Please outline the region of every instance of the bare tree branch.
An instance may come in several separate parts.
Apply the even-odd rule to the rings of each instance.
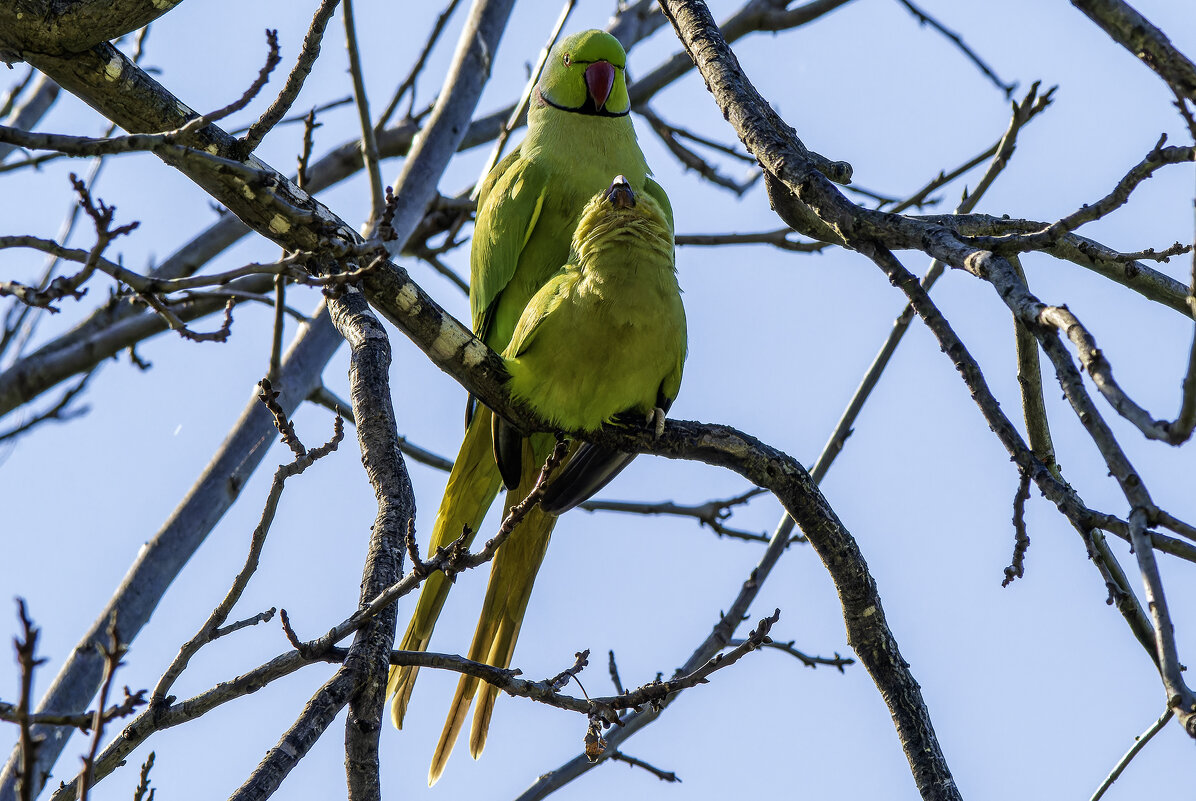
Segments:
[[[1006,83],[1000,80],[996,74],[963,40],[959,34],[949,29],[908,0],[897,0],[923,25],[929,25],[951,41],[981,72],[992,83],[1005,94],[1006,98],[1010,98],[1017,87],[1016,83]]]
[[[132,641],[174,575],[219,518],[266,451],[258,445],[270,437],[269,423],[262,431],[263,415],[254,401],[210,465],[205,478],[155,540],[183,538],[181,546],[171,547],[167,561],[153,543],[145,548],[103,617],[119,609],[117,624],[125,637]],[[494,49],[510,9],[508,0],[480,1],[475,4],[444,93],[419,145],[406,162],[406,172],[398,185],[412,201],[398,212],[392,225],[401,244],[415,227],[427,203],[420,198],[434,196],[439,175],[460,141],[487,74],[479,68],[482,49]],[[174,100],[160,86],[108,45],[65,59],[39,56],[39,68],[57,74],[70,90],[99,104],[121,101],[110,110],[127,130],[175,128],[186,107]],[[337,339],[323,315],[300,334],[300,344],[312,339],[314,354],[307,347],[293,346],[283,366],[282,405],[289,412],[317,386],[319,371],[334,351]],[[44,708],[64,709],[83,708],[98,684],[90,634],[74,653],[41,703]],[[293,235],[303,230],[276,218],[291,207],[289,200],[269,211],[270,220],[243,198],[230,201],[245,206],[246,218],[293,249],[303,249],[302,240],[325,247],[327,233],[316,236],[313,229],[294,242]],[[217,152],[232,153],[237,141],[210,125],[187,135],[215,146]],[[39,755],[39,775],[48,772],[65,743],[65,733],[51,732]],[[220,188],[223,179],[201,171],[191,176],[218,197],[233,198]],[[356,232],[338,220],[333,229],[350,243],[358,240]],[[0,775],[0,798],[4,797],[13,769],[12,759]],[[317,203],[314,218],[337,219]],[[284,179],[286,195],[301,191]],[[129,585],[138,587],[137,599],[127,597]],[[204,504],[200,510],[187,504]],[[247,441],[242,434],[254,431]]]
[[[1145,588],[1145,593],[1154,628],[1155,646],[1159,667],[1168,696],[1168,707],[1177,714],[1179,721],[1192,737],[1196,737],[1196,697],[1183,680],[1182,673],[1184,669],[1179,660],[1171,618],[1150,540],[1145,534],[1147,522],[1147,511],[1137,507],[1130,514],[1130,536]]]
[[[240,141],[242,159],[254,151],[270,130],[282,120],[297,97],[319,54],[324,30],[338,3],[338,0],[322,0],[305,37],[298,58],[278,96],[259,120],[252,125]]]
[[[11,108],[6,109],[0,116],[0,125],[25,130],[32,128],[56,102],[60,90],[56,83],[43,74],[39,74],[37,80],[28,94],[19,104],[15,102],[18,95],[14,94],[11,98]],[[14,146],[0,143],[0,164],[15,150]]]
[[[346,34],[346,45],[348,53],[356,108],[358,109],[362,132],[361,145],[362,155],[366,168],[371,199],[371,222],[381,219],[385,205],[379,161],[378,149],[364,82],[352,8],[352,0],[343,0],[344,6],[343,12]]]
[[[120,37],[145,26],[175,7],[182,0],[125,0],[115,3],[104,0],[72,0],[68,2],[54,2],[50,0],[28,0],[28,2],[0,4],[0,61],[28,60],[34,53],[68,56]]]
[[[380,132],[387,124],[393,115],[401,99],[410,91],[410,97],[406,117],[411,118],[415,102],[415,84],[427,61],[432,49],[437,42],[448,20],[452,15],[461,0],[451,0],[442,13],[439,15],[428,37],[420,54],[415,61],[409,74],[397,88],[394,95],[376,124],[376,130]]]
[[[1175,714],[1169,707],[1144,733],[1135,738],[1135,743],[1119,761],[1092,796],[1090,801],[1099,801],[1118,778],[1132,760],[1169,721]]]
[[[179,570],[234,500],[268,449],[260,446],[275,436],[272,419],[254,396],[186,498],[140,552],[119,588],[67,659],[39,704],[39,711],[85,710],[101,682],[103,663],[96,646],[101,640],[106,620],[113,619],[127,643],[134,640]],[[324,314],[300,331],[283,362],[280,403],[290,413],[319,383],[319,373],[341,341]],[[35,727],[35,735],[45,738],[38,754],[36,777],[47,774],[65,745],[71,731],[59,728]],[[0,776],[0,797],[10,790],[15,765],[11,757]]]
[[[1072,4],[1098,25],[1115,41],[1119,43],[1142,61],[1176,91],[1196,103],[1196,65],[1176,49],[1165,34],[1123,0],[1072,0]]]

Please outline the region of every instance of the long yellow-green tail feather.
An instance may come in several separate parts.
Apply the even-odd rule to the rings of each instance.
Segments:
[[[501,481],[493,456],[490,433],[492,412],[480,405],[468,427],[457,458],[454,463],[438,513],[426,557],[459,538],[464,527],[468,526],[470,540],[474,536],[498,491]],[[398,646],[403,650],[426,650],[438,617],[452,585],[441,572],[436,572],[425,581],[405,635]],[[397,728],[401,728],[419,667],[391,667],[386,693],[395,695],[391,718]]]
[[[534,507],[501,547],[494,559],[483,606],[468,655],[469,659],[504,668],[509,667],[536,575],[543,559],[556,518]],[[429,785],[434,784],[441,775],[462,728],[481,680],[462,675],[457,687],[446,723],[435,751],[429,773]],[[524,497],[530,490],[553,444],[552,436],[539,435],[533,438],[534,447],[525,441],[522,465],[523,471],[519,487],[507,495],[506,510]],[[470,740],[471,754],[477,759],[484,746],[497,689],[485,684],[474,717]]]
[[[500,623],[485,658],[488,664],[506,668],[511,665],[513,653],[526,611],[536,575],[543,560],[556,517],[545,514],[538,507],[530,511],[522,526],[527,529],[527,536],[523,537],[511,561],[516,563],[511,570],[515,580],[507,584],[508,591],[500,612]],[[476,760],[483,751],[497,693],[497,687],[486,684],[481,689],[471,728],[470,753]]]

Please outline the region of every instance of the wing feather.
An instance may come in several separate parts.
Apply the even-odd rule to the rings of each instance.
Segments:
[[[479,197],[479,206],[471,256],[471,312],[474,331],[481,339],[486,340],[495,306],[514,275],[522,252],[531,237],[540,216],[546,194],[548,181],[545,171],[534,163],[523,159],[515,152],[508,156],[491,174]]]

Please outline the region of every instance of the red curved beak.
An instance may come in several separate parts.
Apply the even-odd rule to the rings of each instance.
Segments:
[[[589,94],[593,100],[596,109],[602,109],[608,99],[615,80],[615,68],[609,62],[600,60],[592,63],[585,69],[585,80]]]

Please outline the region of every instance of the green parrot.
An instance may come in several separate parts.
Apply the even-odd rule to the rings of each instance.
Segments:
[[[596,195],[587,205],[574,232],[569,262],[538,291],[524,309],[503,356],[510,375],[510,394],[558,429],[595,431],[614,419],[663,423],[663,414],[679,390],[686,351],[686,323],[675,270],[672,220],[648,191],[637,195],[625,177],[619,174],[607,190]],[[564,467],[552,479],[541,502],[498,551],[478,626],[467,658],[508,668],[535,574],[542,559],[554,516],[585,500],[630,462],[634,456],[587,443],[574,448]],[[525,438],[499,416],[492,416],[495,460],[509,490],[508,499],[525,497],[555,440],[548,434]],[[429,778],[434,781],[443,769],[480,681],[462,675],[433,760]],[[471,753],[476,757],[483,747],[497,688],[483,685],[471,734]],[[518,537],[530,520],[533,532],[545,524],[543,538]]]
[[[595,431],[615,420],[655,424],[658,430],[679,389],[687,347],[686,322],[676,275],[672,222],[650,194],[636,195],[628,180],[621,175],[586,205],[572,240],[570,261],[539,290],[526,307],[503,356],[510,376],[509,387],[512,397],[528,406],[557,430]],[[635,456],[585,442],[573,452],[563,469],[551,479],[539,505],[544,512],[557,516],[592,496]],[[517,430],[498,415],[492,425],[496,462],[509,490],[523,475],[521,438]]]
[[[553,48],[529,105],[527,138],[489,173],[480,189],[471,256],[471,311],[474,333],[494,351],[505,353],[528,302],[570,258],[570,246],[584,207],[597,194],[607,189],[613,175],[624,175],[634,194],[652,196],[672,232],[671,208],[664,192],[651,178],[631,122],[625,74],[626,55],[618,40],[603,31],[591,30],[569,36]],[[494,561],[474,643],[482,661],[507,668],[537,572],[556,516],[534,509],[505,543]],[[465,436],[449,477],[431,537],[429,552],[477,532],[503,481],[495,456],[492,412],[470,401]],[[400,648],[425,651],[451,585],[439,571],[426,580]],[[506,508],[524,498],[553,444],[553,436],[541,434],[520,442],[520,475],[507,495]],[[387,691],[395,695],[391,718],[400,729],[418,671],[415,666],[391,669]],[[476,758],[482,751],[495,695],[489,687],[482,694],[474,720],[470,749]],[[455,701],[444,732],[459,732],[476,686]],[[440,775],[453,741],[443,736],[428,777],[431,785]]]

